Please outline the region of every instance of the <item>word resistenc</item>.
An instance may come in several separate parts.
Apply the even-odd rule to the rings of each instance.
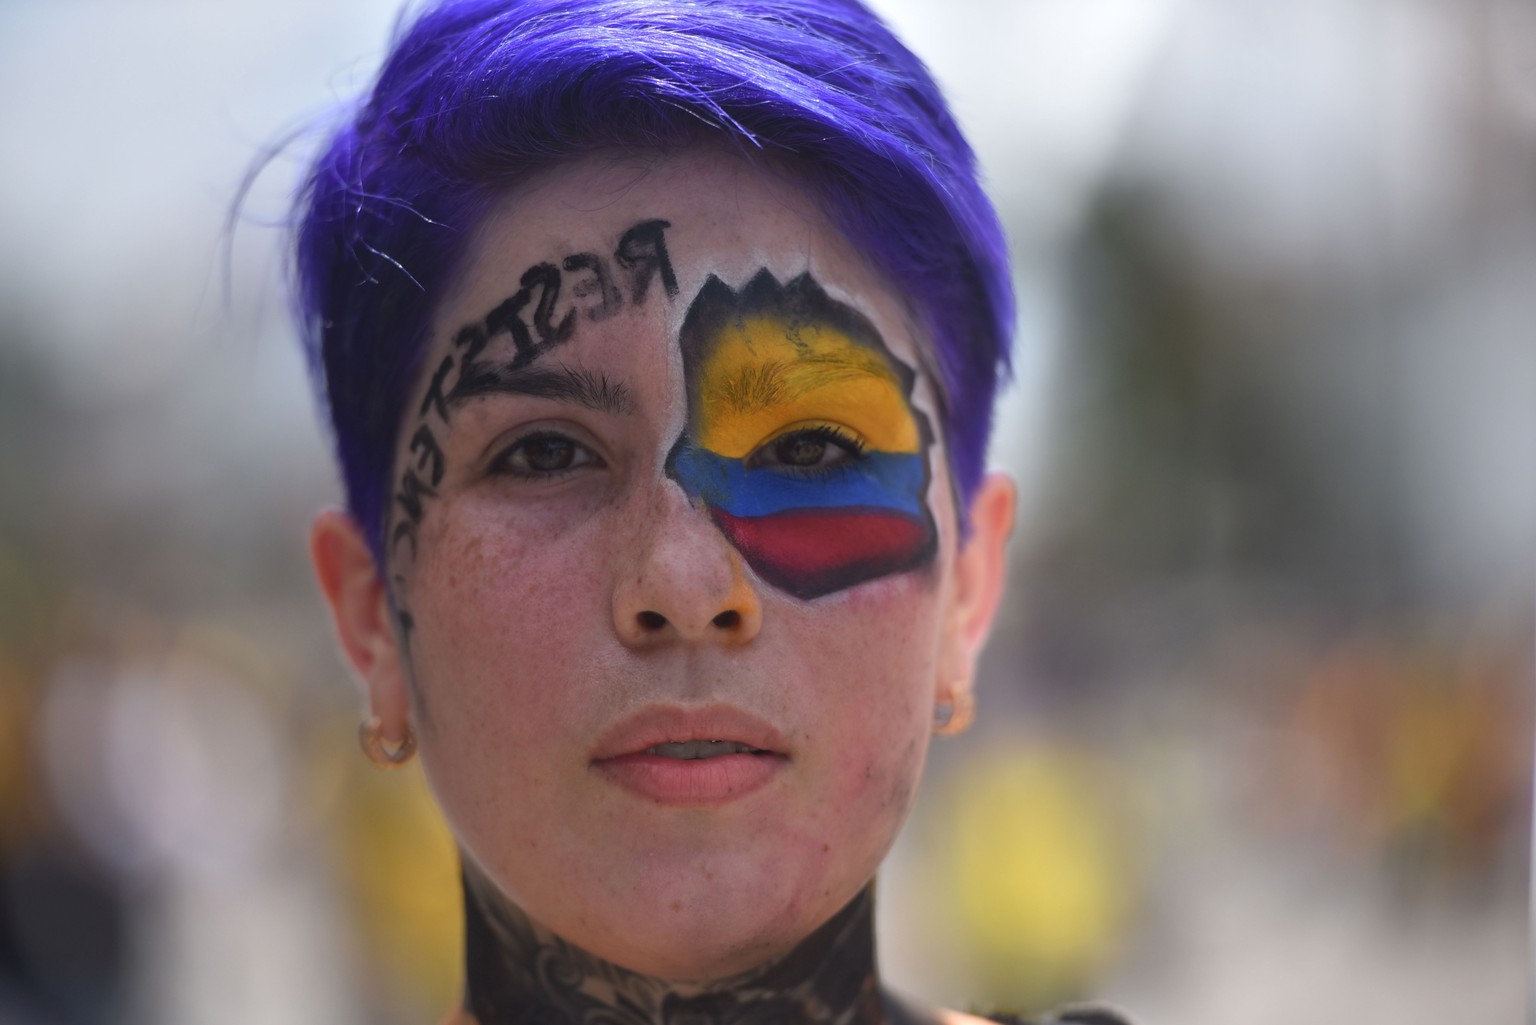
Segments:
[[[462,326],[454,335],[452,351],[444,356],[431,375],[411,438],[406,466],[393,499],[399,514],[390,535],[391,551],[407,540],[414,559],[418,533],[428,499],[435,498],[445,471],[444,454],[431,425],[433,416],[446,427],[454,403],[493,390],[502,373],[522,369],[574,336],[580,315],[591,321],[605,320],[627,305],[642,306],[658,281],[668,299],[675,297],[679,288],[665,243],[666,220],[650,219],[633,225],[621,234],[610,259],[588,251],[565,256],[559,263],[541,262],[530,267],[519,277],[519,289],[477,321]],[[495,361],[484,355],[490,345],[505,336],[510,338],[513,354],[509,361]],[[557,314],[563,288],[568,283],[573,303]]]

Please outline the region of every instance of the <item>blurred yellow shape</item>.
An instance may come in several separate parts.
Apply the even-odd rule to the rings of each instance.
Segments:
[[[1060,748],[1019,752],[995,751],[977,758],[953,784],[953,886],[963,927],[973,947],[973,961],[981,971],[982,997],[1004,1005],[1031,1006],[1079,997],[1116,951],[1125,928],[1133,886],[1113,823],[1117,820],[1107,795],[1085,758]]]
[[[11,843],[19,841],[24,823],[23,765],[28,749],[26,743],[26,727],[31,711],[23,701],[23,682],[20,669],[14,663],[4,645],[0,642],[0,854]]]
[[[341,803],[345,810],[341,838],[345,870],[357,901],[357,920],[364,943],[382,978],[402,991],[398,997],[435,1015],[458,999],[462,973],[462,908],[457,848],[436,806],[418,764],[389,774],[374,770],[353,747],[348,752],[355,757],[354,774]]]
[[[1393,825],[1434,818],[1443,813],[1470,745],[1477,740],[1470,708],[1456,699],[1458,695],[1420,687],[1405,687],[1401,702],[1394,711],[1387,740],[1387,767],[1390,794],[1386,811]]]

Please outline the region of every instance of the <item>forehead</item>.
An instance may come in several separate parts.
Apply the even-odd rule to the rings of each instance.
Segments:
[[[646,325],[673,339],[692,300],[712,275],[738,288],[764,269],[783,282],[808,272],[830,296],[866,316],[894,355],[916,367],[924,363],[909,311],[886,282],[818,210],[812,200],[789,176],[759,167],[728,151],[701,147],[675,154],[597,154],[553,167],[518,187],[493,208],[477,231],[455,285],[439,307],[431,336],[439,347],[448,343],[463,324],[479,319],[518,288],[524,275],[540,265],[566,269],[564,290],[598,291],[597,276],[587,265],[596,259],[617,294],[610,331]],[[659,299],[659,288],[646,287],[639,303],[625,301],[641,282],[632,278],[619,251],[632,227],[662,220],[660,236],[678,290],[672,302]],[[587,346],[571,346],[571,356]],[[588,307],[601,295],[583,300]]]

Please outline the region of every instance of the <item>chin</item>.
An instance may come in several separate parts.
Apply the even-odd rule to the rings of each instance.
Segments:
[[[877,858],[859,858],[859,865],[830,865],[819,841],[810,856],[780,835],[773,850],[697,853],[685,858],[682,851],[647,851],[630,863],[642,871],[631,874],[623,893],[613,893],[613,901],[600,910],[605,922],[602,938],[592,940],[614,948],[589,951],[632,970],[676,981],[711,982],[745,972],[783,957],[859,892],[871,876]],[[759,830],[756,839],[774,835],[772,830]]]

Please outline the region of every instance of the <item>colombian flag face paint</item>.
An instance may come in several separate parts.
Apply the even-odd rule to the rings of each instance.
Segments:
[[[807,273],[782,285],[765,269],[738,292],[711,275],[691,305],[680,333],[689,404],[689,426],[670,456],[669,470],[687,493],[704,501],[716,523],[762,578],[795,596],[810,599],[928,562],[936,549],[936,530],[927,505],[929,428],[925,417],[910,406],[914,372],[890,355],[872,324],[854,309],[832,299]]]

